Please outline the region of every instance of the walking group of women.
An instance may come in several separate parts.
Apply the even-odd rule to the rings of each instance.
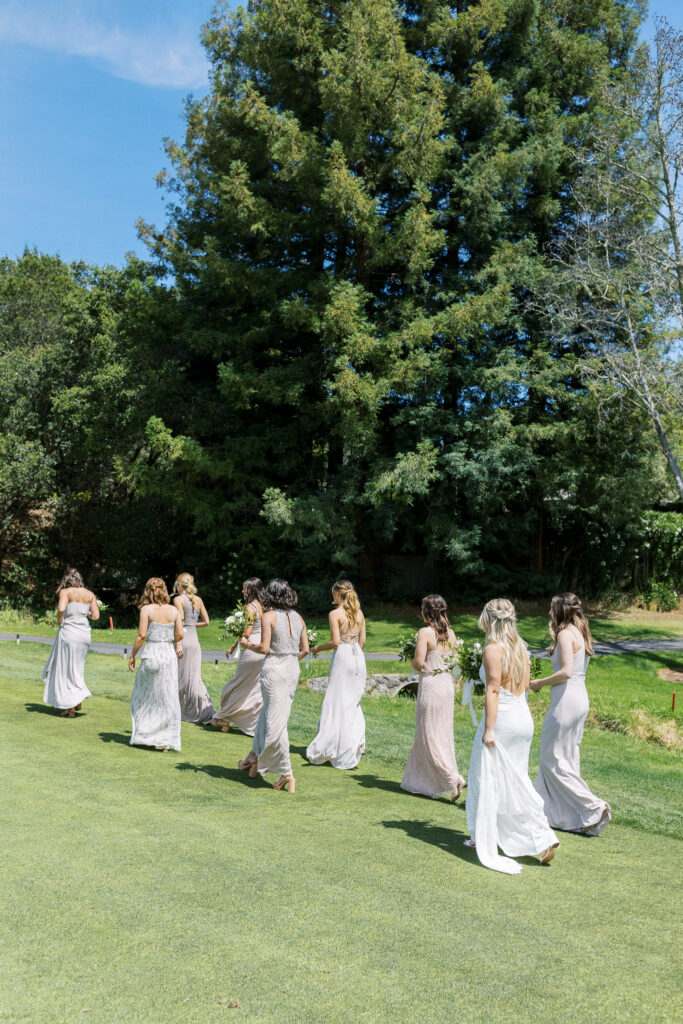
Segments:
[[[577,596],[563,593],[552,599],[550,613],[552,675],[531,681],[528,649],[518,633],[514,605],[503,598],[489,601],[478,620],[486,638],[480,675],[485,687],[485,711],[475,733],[467,783],[457,768],[454,738],[454,687],[449,665],[456,642],[443,597],[431,594],[422,601],[423,628],[418,632],[413,667],[420,673],[414,742],[401,785],[408,792],[457,800],[467,788],[466,813],[471,845],[483,865],[508,874],[523,870],[513,857],[532,856],[549,863],[559,843],[552,828],[598,836],[612,818],[609,804],[594,796],[581,776],[579,750],[588,707],[585,677],[592,650],[590,629]],[[366,687],[365,642],[367,625],[351,581],[338,579],[332,589],[334,608],[329,617],[330,640],[310,649],[305,621],[296,610],[297,594],[284,579],[271,580],[265,588],[258,577],[244,580],[243,595],[250,624],[228,654],[241,647],[237,669],[222,689],[220,709],[216,710],[201,679],[201,652],[196,631],[210,622],[191,575],[183,573],[176,579],[173,602],[162,579],[150,578],[141,596],[139,626],[128,667],[137,673],[131,701],[132,745],[180,750],[181,721],[200,723],[227,732],[232,725],[253,738],[251,752],[237,765],[252,777],[270,772],[278,775],[274,788],[295,792],[287,727],[304,656],[334,650],[317,734],[306,750],[309,763],[355,769],[365,750],[365,722],[360,703]],[[90,694],[84,680],[85,659],[90,641],[89,618],[99,618],[99,605],[76,570],[68,570],[59,588],[58,635],[43,672],[44,700],[71,718]],[[529,753],[534,727],[527,701],[528,691],[551,686],[551,704],[542,729],[539,774],[533,786],[529,777]]]

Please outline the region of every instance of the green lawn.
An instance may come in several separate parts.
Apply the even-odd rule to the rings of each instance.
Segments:
[[[1,809],[4,837],[0,884],[8,898],[0,929],[0,1021],[67,1024],[88,1020],[103,1024],[201,1024],[237,1020],[258,1024],[374,1022],[480,1022],[673,1021],[681,1018],[676,960],[681,839],[680,761],[670,750],[623,735],[587,728],[582,754],[585,779],[613,806],[614,822],[599,840],[563,834],[556,861],[545,869],[530,859],[519,877],[485,871],[461,844],[466,832],[464,806],[405,795],[398,786],[412,740],[414,702],[371,697],[365,701],[368,753],[354,773],[307,766],[301,756],[313,735],[322,698],[303,689],[296,696],[290,727],[297,793],[274,793],[270,781],[249,781],[234,766],[250,747],[249,738],[183,725],[183,752],[163,754],[128,747],[131,676],[120,659],[90,654],[86,670],[94,696],[81,717],[66,721],[41,705],[43,650],[1,643],[0,716],[3,726]],[[461,768],[466,769],[473,731],[466,710],[456,709],[456,747]],[[623,674],[621,690],[645,683],[645,667]],[[225,674],[209,668],[204,677],[215,697]],[[595,700],[601,696],[596,662]]]
[[[605,641],[633,638],[683,636],[683,616],[677,613],[656,613],[636,610],[631,612],[602,613],[591,616],[591,625],[595,639]],[[400,606],[382,605],[366,608],[368,641],[366,650],[372,652],[389,652],[396,651],[400,635],[415,631],[421,624],[418,606]],[[56,629],[32,618],[30,614],[3,609],[0,613],[0,632],[19,632],[31,635],[54,636]],[[528,644],[537,648],[546,646],[549,640],[547,629],[547,607],[537,605],[534,611],[520,614],[520,632]],[[135,628],[117,628],[109,630],[107,613],[93,627],[93,638],[99,641],[132,644],[136,632]],[[451,622],[456,633],[471,642],[482,637],[476,626],[477,612],[463,612],[451,615]],[[223,618],[215,618],[209,626],[199,630],[200,643],[204,649],[225,649],[226,641],[223,637]],[[302,607],[308,626],[321,631],[321,641],[327,638],[327,616],[308,616]]]

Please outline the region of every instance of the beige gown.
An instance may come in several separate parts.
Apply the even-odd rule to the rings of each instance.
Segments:
[[[214,715],[214,720],[227,725],[231,723],[247,735],[253,736],[263,704],[260,681],[261,670],[265,655],[242,648],[235,674],[227,681],[222,690],[220,710]],[[261,623],[256,606],[252,603],[247,607],[254,613],[255,617],[252,631],[248,639],[253,645],[259,645],[261,640]]]
[[[303,621],[297,612],[276,610],[276,624],[272,630],[270,650],[264,659],[260,676],[263,706],[258,719],[252,749],[258,760],[258,773],[263,774],[270,772],[287,776],[292,775],[287,725],[300,673],[300,666],[297,655],[299,650]]]
[[[581,648],[574,653],[572,675],[565,683],[551,686],[551,705],[545,717],[541,736],[539,772],[535,785],[536,790],[542,798],[546,815],[551,825],[565,831],[586,831],[593,836],[599,834],[611,820],[611,812],[603,813],[608,806],[605,801],[595,796],[580,774],[580,748],[584,725],[589,709],[589,704],[585,681],[589,660],[583,642]],[[551,657],[555,672],[559,667],[559,656],[556,650]]]
[[[197,624],[199,617],[199,610],[194,607],[186,595],[182,595],[184,610],[184,637],[182,642],[183,656],[178,662],[178,683],[182,722],[204,723],[213,717],[214,709],[209,695],[201,677],[201,649],[197,634]]]
[[[454,686],[452,676],[438,650],[428,652],[425,661],[425,670],[421,673],[417,697],[415,735],[414,743],[401,784],[402,788],[409,792],[434,797],[450,793],[459,785],[464,785],[464,780],[458,770],[455,753],[453,721],[454,715]]]

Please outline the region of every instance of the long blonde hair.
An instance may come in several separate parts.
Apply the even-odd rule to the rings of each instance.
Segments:
[[[358,596],[351,582],[346,579],[340,579],[335,582],[332,589],[334,598],[339,598],[341,607],[343,608],[350,629],[353,629],[357,624],[359,620],[360,604]]]
[[[526,646],[517,629],[516,611],[511,601],[502,598],[489,601],[485,606],[478,620],[478,626],[485,634],[487,644],[495,641],[503,650],[503,674],[507,682],[509,682],[514,693],[522,692],[529,664],[529,658]]]
[[[196,608],[195,596],[197,593],[197,589],[194,583],[194,577],[188,573],[180,573],[177,578],[174,585],[174,590],[180,594],[185,594],[188,598],[193,608]]]

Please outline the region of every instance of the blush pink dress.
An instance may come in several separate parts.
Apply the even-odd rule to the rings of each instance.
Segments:
[[[261,671],[265,656],[257,652],[241,648],[236,671],[222,689],[220,710],[214,714],[213,721],[225,725],[232,724],[246,735],[253,736],[263,704],[260,681]],[[255,617],[249,642],[258,647],[261,641],[261,622],[256,605],[252,603],[247,606]]]
[[[402,788],[412,793],[436,797],[445,794],[450,795],[457,786],[463,786],[465,781],[458,770],[454,744],[454,686],[451,674],[438,650],[427,652],[424,670],[421,674],[417,696],[415,737],[413,746],[401,784]]]

